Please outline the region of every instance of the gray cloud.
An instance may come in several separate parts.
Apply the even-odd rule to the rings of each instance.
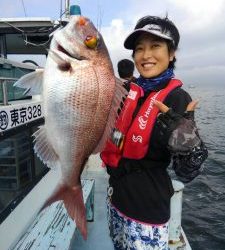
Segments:
[[[157,4],[153,6],[150,2],[142,1],[144,0],[136,1],[132,0],[128,10],[124,10],[123,13],[124,27],[121,29],[124,30],[120,37],[122,43],[127,34],[127,30],[131,31],[136,21],[142,16],[147,15],[145,14],[164,16],[167,11],[169,16],[169,17],[176,24],[180,31],[181,37],[179,48],[177,52],[177,65],[176,74],[186,82],[199,84],[224,83],[225,73],[225,34],[224,30],[225,26],[225,1],[219,0],[215,3],[200,0],[196,3],[194,0],[186,1],[175,0],[157,1]],[[117,59],[114,53],[121,55],[127,55],[129,54],[122,51],[126,49],[118,48],[118,53],[114,47],[112,55],[113,60]],[[111,45],[108,43],[109,50],[111,51]]]

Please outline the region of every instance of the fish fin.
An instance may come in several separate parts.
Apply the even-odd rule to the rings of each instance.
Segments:
[[[42,208],[43,209],[50,205],[54,202],[59,200],[63,200],[66,209],[69,215],[75,222],[77,227],[86,241],[87,237],[87,231],[86,212],[85,205],[84,205],[82,189],[81,185],[71,187],[66,185],[62,185],[58,187],[51,197],[47,200]]]
[[[43,125],[44,126],[40,126],[39,129],[32,135],[36,138],[34,140],[35,144],[34,147],[35,154],[36,152],[38,156],[43,162],[45,164],[50,168],[55,168],[58,164],[58,156],[55,151],[51,144],[50,144],[48,140],[45,126]]]
[[[116,119],[118,118],[118,115],[123,105],[125,99],[128,94],[128,92],[124,87],[123,83],[120,79],[116,78],[116,86],[112,103],[111,109],[109,114],[107,123],[102,137],[99,143],[93,152],[93,154],[96,154],[100,152],[104,149],[106,141],[107,141],[111,134],[113,129],[115,126]]]
[[[27,95],[32,95],[41,94],[42,90],[42,86],[43,76],[44,69],[40,68],[41,69],[37,69],[33,72],[27,74],[23,76],[17,81],[15,82],[13,86],[26,89],[24,93],[22,94]]]

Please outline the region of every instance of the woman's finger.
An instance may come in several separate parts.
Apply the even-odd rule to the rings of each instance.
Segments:
[[[154,105],[158,107],[161,112],[166,113],[169,109],[169,107],[164,104],[160,101],[156,100],[154,100]]]
[[[164,104],[160,101],[156,100],[154,100],[154,105],[158,107],[161,112],[166,113],[169,109],[169,107]],[[195,100],[195,101],[190,102],[187,107],[186,110],[187,111],[194,111],[199,101]]]
[[[190,102],[187,107],[186,110],[187,111],[194,111],[198,103],[198,101],[196,100],[191,102]]]

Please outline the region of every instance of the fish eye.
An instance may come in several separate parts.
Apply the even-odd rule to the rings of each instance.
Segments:
[[[95,36],[87,36],[84,42],[87,47],[93,49],[97,47],[98,43],[98,38]]]

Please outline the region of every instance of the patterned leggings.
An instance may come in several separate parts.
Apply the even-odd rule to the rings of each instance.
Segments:
[[[119,212],[109,201],[107,201],[108,215],[108,221],[110,233],[114,246],[114,250],[169,250],[168,245],[168,223],[157,225],[145,224],[138,222],[126,217]]]

